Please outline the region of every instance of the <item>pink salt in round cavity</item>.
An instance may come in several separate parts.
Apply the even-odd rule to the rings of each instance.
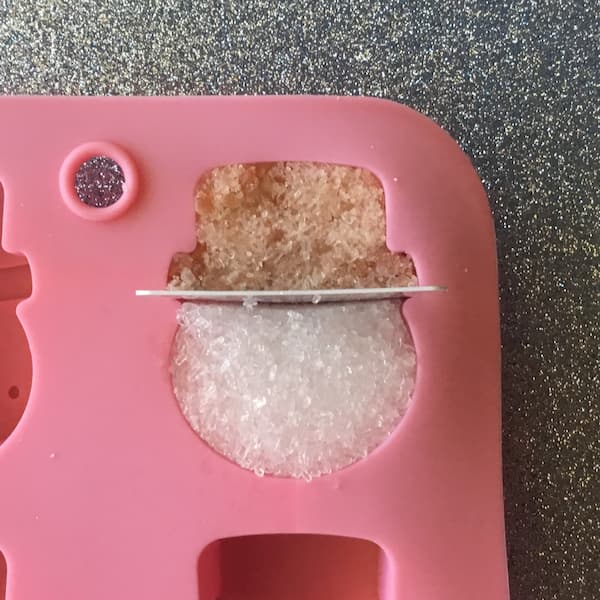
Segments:
[[[178,314],[179,329],[175,337],[171,368],[175,394],[186,418],[194,430],[215,450],[239,465],[256,473],[308,479],[336,471],[364,457],[387,438],[404,415],[415,380],[416,359],[414,347],[397,302],[382,301],[324,305],[280,306],[251,306],[183,303]]]

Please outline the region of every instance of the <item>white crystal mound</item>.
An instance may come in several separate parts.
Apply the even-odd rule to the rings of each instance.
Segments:
[[[402,418],[414,385],[416,362],[414,347],[397,302],[382,301],[339,304],[288,306],[253,306],[183,303],[178,313],[179,326],[174,343],[171,368],[175,395],[189,424],[212,448],[241,466],[257,473],[308,479],[338,470],[364,457],[387,438]]]

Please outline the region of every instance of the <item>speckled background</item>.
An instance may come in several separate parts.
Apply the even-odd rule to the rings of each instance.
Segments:
[[[0,94],[187,94],[294,93],[363,94],[392,98],[417,108],[445,127],[471,156],[489,192],[497,224],[503,320],[504,364],[504,440],[506,515],[512,600],[592,600],[600,598],[600,411],[598,396],[600,256],[599,159],[600,78],[598,5],[595,0],[381,1],[217,1],[61,0],[0,0]]]

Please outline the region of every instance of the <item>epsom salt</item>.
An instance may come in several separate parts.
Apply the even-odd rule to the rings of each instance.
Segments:
[[[267,306],[183,303],[178,314],[179,326],[175,341],[171,368],[175,394],[186,418],[194,430],[215,450],[241,466],[260,475],[268,474],[308,479],[338,470],[364,457],[387,438],[402,418],[414,385],[416,364],[414,347],[401,314],[401,305],[393,300],[326,305]]]

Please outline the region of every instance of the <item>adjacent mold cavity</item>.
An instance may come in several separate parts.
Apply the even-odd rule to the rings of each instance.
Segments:
[[[309,479],[336,471],[365,457],[391,434],[405,413],[414,384],[416,360],[412,339],[402,317],[400,302],[384,301],[323,305],[283,306],[235,306],[183,303],[179,311],[171,367],[174,391],[183,413],[194,430],[216,451],[254,473]],[[390,253],[385,244],[385,210],[383,190],[377,178],[361,168],[327,164],[282,162],[257,165],[233,165],[215,169],[201,179],[196,193],[197,247],[190,255],[175,255],[169,275],[169,286],[175,289],[277,289],[376,287],[417,284],[413,264],[407,255]]]
[[[277,534],[248,536],[224,539],[213,543],[204,550],[198,562],[200,597],[209,600],[316,600],[377,600],[381,597],[378,590],[384,552],[374,543],[365,540],[336,536],[297,534]]]
[[[0,551],[0,600],[5,600],[6,594],[7,570],[7,566],[6,562],[2,553]]]
[[[23,415],[30,391],[32,378],[32,364],[28,340],[16,313],[17,305],[31,294],[31,273],[27,260],[22,256],[17,256],[4,252],[0,244],[0,416],[0,444],[8,438]],[[2,230],[3,206],[2,188],[0,184],[0,233]]]

